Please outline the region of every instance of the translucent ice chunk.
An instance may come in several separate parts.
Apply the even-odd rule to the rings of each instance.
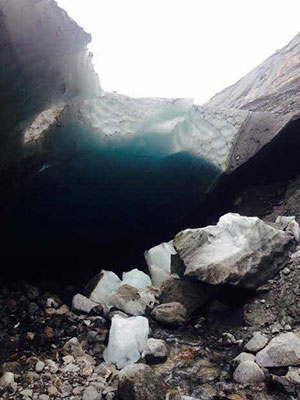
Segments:
[[[140,359],[142,351],[146,349],[149,331],[149,326],[147,318],[139,316],[130,318],[126,318],[116,315],[112,319],[112,323],[109,335],[109,343],[103,354],[103,357],[106,362],[112,362],[116,364],[119,369],[136,362]]]
[[[152,285],[152,283],[150,277],[143,272],[137,269],[134,269],[128,272],[124,272],[122,276],[122,284],[126,284],[134,287],[138,289],[146,289],[147,287]]]
[[[169,279],[171,275],[171,255],[175,255],[176,251],[174,247],[172,241],[169,242],[160,244],[161,245],[156,246],[145,252],[145,259],[148,266],[152,281],[154,286],[159,288],[165,280]]]
[[[121,281],[118,276],[114,273],[110,271],[104,271],[104,269],[101,273],[97,284],[90,296],[90,299],[96,302],[111,308],[111,301],[112,295],[116,292],[120,285]]]

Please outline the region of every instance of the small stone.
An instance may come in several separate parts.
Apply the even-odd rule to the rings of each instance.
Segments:
[[[72,356],[76,358],[84,355],[85,354],[77,338],[75,336],[65,343],[64,347],[64,351],[71,354]]]
[[[280,323],[276,322],[278,323],[273,324],[271,328],[271,330],[272,334],[276,334],[280,332],[283,329]]]
[[[35,369],[37,373],[38,373],[42,372],[45,366],[45,363],[41,361],[38,361],[36,364]]]
[[[58,371],[58,367],[56,363],[52,360],[51,359],[47,359],[45,362],[46,366],[49,368],[50,372],[54,374]]]
[[[86,297],[81,294],[77,293],[73,298],[72,303],[72,307],[74,310],[88,314],[93,308],[99,305],[99,304]]]
[[[237,344],[238,341],[236,339],[230,332],[226,332],[224,333],[223,334],[223,344],[228,345],[233,345]]]
[[[29,302],[28,310],[29,314],[33,314],[37,312],[39,309],[38,305],[36,303],[32,302],[30,304]]]
[[[5,388],[10,386],[14,381],[14,374],[11,372],[5,372],[2,376],[0,380],[0,387]]]
[[[168,355],[168,348],[164,340],[163,340],[151,338],[147,340],[147,347],[143,354],[147,363],[150,364],[154,364],[163,362],[167,359]]]
[[[250,352],[252,353],[256,353],[260,350],[264,348],[268,342],[268,338],[264,335],[259,332],[256,332],[251,339],[245,346],[245,349]]]
[[[264,372],[261,369],[255,362],[251,361],[244,361],[238,366],[234,372],[233,377],[234,381],[238,383],[245,384],[255,384],[263,382],[265,378]]]
[[[165,303],[158,306],[152,311],[151,316],[157,321],[163,324],[173,326],[178,326],[186,322],[187,318],[187,311],[185,307],[180,303],[176,302],[170,303]]]
[[[48,388],[48,392],[50,396],[56,396],[58,392],[57,388],[53,385],[50,385]]]
[[[33,390],[31,389],[25,389],[20,392],[20,393],[22,396],[32,398],[33,394]]]
[[[30,285],[26,285],[26,293],[28,298],[32,300],[38,298],[40,294],[40,291],[38,287]]]
[[[35,382],[35,381],[40,379],[40,377],[36,372],[30,371],[26,374],[26,375],[24,379],[26,382],[31,383]]]
[[[72,390],[72,386],[67,382],[64,382],[60,388],[60,390],[63,396],[65,397],[70,394]]]
[[[47,394],[43,394],[41,395],[40,395],[38,399],[41,400],[49,400],[49,396]]]
[[[93,386],[89,386],[84,390],[82,398],[84,400],[99,400],[101,399],[101,395],[98,393],[97,389]]]
[[[292,329],[292,327],[288,324],[287,323],[284,327],[284,330],[287,331],[291,331]]]
[[[57,309],[59,306],[59,304],[56,300],[52,298],[48,298],[46,302],[46,307],[48,308],[52,308]]]

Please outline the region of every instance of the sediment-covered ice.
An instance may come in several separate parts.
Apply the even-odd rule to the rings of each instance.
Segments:
[[[149,331],[149,326],[147,318],[139,316],[137,317],[126,318],[116,315],[112,319],[112,323],[109,335],[109,342],[107,347],[103,354],[103,357],[106,362],[112,362],[116,364],[119,369],[136,362],[140,359],[142,352],[146,349]]]
[[[220,218],[217,225],[198,229],[187,229],[177,234],[174,239],[174,246],[185,266],[185,275],[213,285],[231,284],[254,289],[271,277],[288,262],[287,249],[295,243],[292,235],[268,225],[256,217],[243,217],[238,214],[228,213]]]
[[[137,269],[134,269],[128,272],[124,272],[122,275],[122,285],[126,284],[138,289],[146,289],[147,287],[152,285],[152,282],[149,276],[143,272]]]

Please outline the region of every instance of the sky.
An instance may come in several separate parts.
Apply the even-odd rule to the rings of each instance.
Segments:
[[[201,104],[226,87],[234,83],[269,56],[289,42],[300,30],[300,0],[107,0],[57,0],[58,4],[67,11],[72,18],[88,32],[92,34],[93,40],[89,47],[94,55],[94,66],[99,75],[102,87],[106,91],[115,91],[135,97],[181,97],[194,98],[196,103]]]

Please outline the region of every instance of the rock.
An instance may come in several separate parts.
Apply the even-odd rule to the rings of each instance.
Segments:
[[[251,289],[257,288],[276,273],[280,269],[284,267],[288,260],[288,252],[295,244],[291,235],[268,225],[258,218],[254,217],[243,217],[238,214],[229,213],[221,217],[217,225],[198,229],[188,229],[177,234],[174,240],[174,246],[186,267],[185,275],[213,285],[230,284]]]
[[[279,335],[270,341],[270,342],[264,349],[257,353],[256,358],[256,362],[262,367],[272,367],[293,366],[300,365],[300,340],[295,334],[290,332],[291,333],[284,333]]]
[[[240,364],[245,361],[255,361],[255,356],[252,354],[244,352],[243,352],[238,355],[238,356],[234,358],[232,362],[233,366],[237,367]]]
[[[144,290],[140,290],[134,287],[127,284],[122,284],[118,289],[112,296],[110,301],[113,306],[131,315],[137,316],[140,315],[144,315],[147,307],[152,308],[155,302],[155,296],[149,292]]]
[[[49,396],[45,394],[43,394],[39,396],[39,400],[49,400]]]
[[[73,298],[72,303],[72,308],[77,311],[83,312],[88,314],[93,308],[99,305],[99,304],[80,294],[76,294]]]
[[[155,364],[163,362],[167,359],[169,351],[167,346],[164,340],[151,338],[147,340],[147,346],[143,353],[143,355],[148,365],[149,364]]]
[[[245,384],[255,384],[263,382],[265,378],[264,372],[261,369],[255,362],[251,361],[245,361],[239,364],[239,365],[234,372],[233,377],[234,381],[238,383]]]
[[[119,369],[134,363],[140,359],[142,352],[146,349],[149,331],[149,326],[147,318],[139,316],[128,318],[123,318],[117,315],[112,318],[112,322],[109,334],[109,343],[103,354],[103,357],[106,362],[112,362],[116,364]]]
[[[43,361],[39,361],[36,363],[35,370],[38,374],[39,373],[43,371],[45,366],[45,363]]]
[[[181,304],[177,302],[168,303],[162,304],[154,308],[151,314],[152,318],[161,323],[166,325],[173,326],[179,326],[187,321],[187,311],[185,307]]]
[[[268,111],[276,114],[280,113],[285,114],[298,112],[300,105],[300,97],[296,87],[300,77],[299,60],[300,34],[298,33],[286,46],[276,52],[262,63],[237,82],[214,96],[207,104],[209,107],[241,108],[253,111]],[[291,68],[292,64],[296,67]],[[286,60],[289,60],[287,64]]]
[[[100,400],[102,397],[100,393],[98,393],[97,388],[96,390],[95,386],[91,385],[85,389],[83,393],[82,400]]]
[[[5,372],[2,376],[0,380],[0,387],[5,388],[9,387],[14,381],[14,374],[11,372]]]
[[[121,283],[120,279],[114,272],[108,271],[103,270],[95,279],[93,283],[94,288],[92,290],[89,298],[93,301],[101,304],[107,306],[105,307],[112,308],[111,302],[111,298],[118,289]]]
[[[152,282],[149,276],[147,275],[143,272],[137,269],[134,269],[128,272],[124,272],[122,275],[122,285],[128,285],[133,287],[137,289],[141,289],[146,290],[148,286],[152,286]]]
[[[63,348],[65,352],[70,354],[75,358],[82,356],[85,354],[77,338],[75,336],[65,343],[65,344]]]
[[[294,369],[296,368],[289,367],[288,373],[287,373],[285,377],[291,382],[295,384],[300,385],[300,374],[299,376],[300,370],[298,369]]]
[[[245,349],[250,352],[252,353],[256,353],[260,350],[264,348],[268,342],[269,341],[267,337],[259,332],[256,332],[250,340],[245,346]]]
[[[169,278],[162,283],[161,287],[160,302],[163,303],[179,302],[186,308],[188,315],[192,314],[195,310],[199,309],[207,303],[207,302],[216,292],[215,288],[210,287],[207,285],[189,278],[177,279]]]
[[[51,359],[47,359],[45,362],[46,366],[49,368],[50,372],[54,374],[58,371],[58,367],[56,363],[52,360]]]
[[[277,224],[280,228],[281,229],[285,230],[293,235],[296,241],[299,242],[300,236],[300,228],[298,222],[296,222],[296,220],[295,216],[278,216],[276,219],[276,226]]]
[[[167,387],[162,378],[158,377],[150,367],[144,364],[134,364],[126,367],[122,369],[119,375],[119,386],[118,395],[120,400],[164,400],[167,392]]]
[[[154,287],[160,288],[163,282],[171,277],[171,255],[177,254],[172,241],[171,242],[163,243],[148,250],[144,253],[145,258]]]

